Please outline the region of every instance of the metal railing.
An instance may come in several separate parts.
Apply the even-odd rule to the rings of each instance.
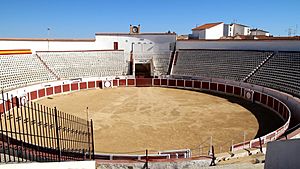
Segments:
[[[55,161],[83,160],[88,159],[94,159],[93,127],[93,120],[89,121],[63,112],[56,109],[47,107],[34,102],[27,102],[26,100],[11,96],[5,95],[2,90],[2,107],[0,110],[0,162],[17,162],[36,161],[40,162]]]

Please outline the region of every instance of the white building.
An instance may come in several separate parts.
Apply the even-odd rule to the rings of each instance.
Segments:
[[[270,36],[270,33],[267,31],[266,31],[259,29],[251,29],[250,32],[251,30],[251,35],[256,36],[262,36],[260,35],[265,36]]]
[[[234,23],[230,24],[225,24],[224,27],[224,36],[227,37],[231,37],[239,35],[244,35],[246,36],[250,35],[250,27],[249,27],[245,25]]]
[[[220,39],[223,35],[224,28],[224,24],[223,22],[220,22],[216,23],[210,23],[202,25],[192,29],[192,34],[189,36],[193,39]]]
[[[176,41],[176,33],[167,32],[165,33],[140,33],[140,26],[130,26],[130,33],[96,33],[95,38],[87,39],[73,39],[33,38],[0,38],[0,50],[30,49],[34,53],[37,51],[62,51],[85,50],[124,50],[124,52],[129,53],[134,47],[134,51],[139,52],[137,51],[152,53],[157,53],[165,51],[170,51],[174,45]]]

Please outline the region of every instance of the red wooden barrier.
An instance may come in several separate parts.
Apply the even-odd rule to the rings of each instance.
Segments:
[[[80,85],[80,89],[87,89],[87,83],[85,82],[81,82]]]
[[[54,93],[57,94],[62,92],[61,87],[62,86],[55,86],[54,89]]]
[[[69,84],[65,84],[64,86],[63,84],[63,92],[67,92],[70,91],[70,85]]]
[[[46,89],[46,95],[48,96],[53,94],[53,87],[50,87]]]
[[[45,89],[42,89],[38,90],[38,97],[40,98],[45,96]]]

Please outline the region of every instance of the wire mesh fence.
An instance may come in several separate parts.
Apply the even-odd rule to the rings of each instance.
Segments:
[[[6,95],[6,97],[2,91],[2,107],[0,110],[0,158],[0,162],[16,162],[37,161],[41,162],[56,161],[80,160],[91,159],[95,158],[94,157],[93,126],[93,120],[89,121],[60,111],[55,108],[51,108],[32,102],[28,102],[16,97]]]

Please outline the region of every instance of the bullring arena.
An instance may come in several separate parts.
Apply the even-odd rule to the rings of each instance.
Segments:
[[[223,40],[210,41],[176,40],[176,33],[146,33],[134,32],[132,28],[141,29],[137,26],[130,26],[130,33],[96,33],[95,39],[0,39],[1,53],[0,58],[1,69],[0,86],[2,90],[0,106],[1,118],[1,162],[52,162],[93,160],[103,167],[112,168],[116,165],[139,168],[150,165],[154,168],[161,168],[190,166],[196,168],[225,163],[231,160],[238,160],[242,157],[251,158],[264,158],[269,144],[280,142],[285,139],[294,140],[299,134],[300,111],[299,90],[300,52],[294,44],[300,44],[298,40],[284,40],[256,41],[252,40],[238,41]],[[13,48],[19,50],[3,50]],[[265,165],[260,162],[259,167]]]
[[[183,90],[163,88],[154,88],[118,88],[102,90],[93,90],[83,91],[56,96],[39,100],[38,103],[51,107],[55,106],[62,111],[78,116],[83,116],[88,106],[89,116],[94,120],[95,148],[96,152],[122,153],[135,152],[139,151],[143,153],[145,149],[152,150],[191,149],[199,149],[202,141],[203,147],[208,147],[211,135],[214,143],[218,148],[221,144],[225,148],[231,147],[231,138],[237,138],[236,142],[243,142],[243,131],[247,132],[247,138],[254,138],[258,130],[258,123],[254,115],[246,109],[236,103],[232,103],[225,99],[210,95],[198,92]]]

